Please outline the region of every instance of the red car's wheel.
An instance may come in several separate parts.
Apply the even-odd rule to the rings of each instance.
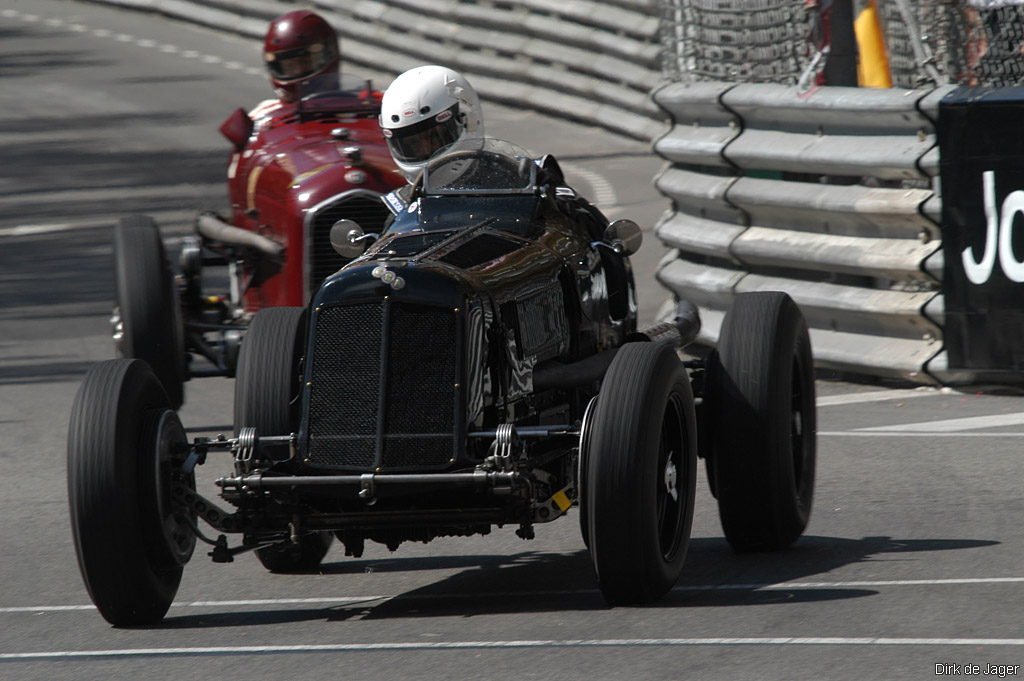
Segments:
[[[130,216],[120,220],[114,231],[115,293],[115,307],[112,319],[114,340],[119,356],[147,361],[164,386],[173,408],[178,409],[184,403],[185,355],[182,315],[174,280],[157,225],[148,216]]]

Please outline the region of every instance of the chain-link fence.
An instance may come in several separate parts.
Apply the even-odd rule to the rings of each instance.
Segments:
[[[663,76],[674,81],[766,82],[793,85],[810,83],[823,72],[831,44],[843,27],[836,24],[839,2],[852,3],[851,16],[858,17],[868,4],[867,0],[662,0]],[[876,0],[878,23],[884,41],[892,83],[895,87],[913,88],[953,84],[961,85],[1012,86],[1024,84],[1024,0]]]
[[[809,56],[809,30],[811,13],[806,10],[804,0],[663,0],[663,13],[662,35],[664,76],[670,80],[795,83]]]

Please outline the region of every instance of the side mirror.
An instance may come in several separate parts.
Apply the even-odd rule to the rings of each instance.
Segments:
[[[369,243],[379,237],[375,234],[365,234],[360,226],[352,220],[343,219],[338,221],[332,226],[330,234],[331,245],[338,254],[349,259],[353,259],[361,255],[366,249]]]
[[[234,111],[222,124],[219,129],[223,136],[229,140],[238,152],[244,147],[252,133],[254,128],[254,122],[243,109],[239,108]]]
[[[620,219],[611,223],[604,233],[604,239],[613,249],[617,253],[628,256],[637,253],[642,243],[642,233],[640,228],[634,221],[627,219]]]

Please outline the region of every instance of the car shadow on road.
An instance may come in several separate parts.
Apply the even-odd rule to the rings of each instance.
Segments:
[[[597,588],[587,550],[562,553],[526,551],[508,555],[481,555],[373,560],[352,559],[324,564],[316,575],[349,575],[367,572],[419,572],[431,570],[458,571],[433,583],[396,595],[379,596],[304,609],[239,611],[169,617],[154,628],[198,628],[257,625],[286,622],[451,617],[568,611],[594,611],[610,609]],[[785,552],[735,554],[723,538],[699,538],[691,540],[686,566],[676,587],[652,608],[726,607],[792,604],[841,600],[874,596],[885,580],[852,580],[825,577],[834,570],[858,563],[926,560],[928,553],[995,546],[997,541],[964,539],[898,539],[883,536],[858,539],[806,536]]]
[[[808,535],[784,552],[736,554],[722,538],[699,538],[691,540],[686,565],[676,587],[653,607],[707,607],[804,603],[865,597],[878,594],[870,582],[860,583],[825,578],[818,581],[808,579],[852,564],[873,561],[913,560],[912,554],[991,546],[999,542],[983,540],[904,540],[887,537],[868,537],[856,540]],[[496,565],[484,564],[478,569],[468,569],[435,583],[394,597],[362,614],[364,618],[416,616],[448,616],[609,608],[596,587],[588,551],[580,551],[570,554],[517,554]],[[786,588],[789,582],[805,584]]]
[[[897,579],[890,569],[888,579],[837,578],[829,573],[854,564],[924,561],[927,553],[994,546],[998,541],[966,539],[900,539],[887,536],[866,537],[859,539],[813,536],[804,536],[785,551],[738,554],[732,550],[724,538],[692,539],[686,566],[677,586],[659,606],[703,607],[811,602],[877,595],[874,587]],[[906,578],[906,570],[899,573]]]

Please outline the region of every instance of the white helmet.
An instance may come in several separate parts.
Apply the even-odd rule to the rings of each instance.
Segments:
[[[392,155],[397,165],[411,181],[437,152],[459,142],[483,137],[483,123],[478,96],[467,80],[460,73],[445,67],[429,65],[414,68],[398,76],[384,92],[381,104],[380,124]]]

